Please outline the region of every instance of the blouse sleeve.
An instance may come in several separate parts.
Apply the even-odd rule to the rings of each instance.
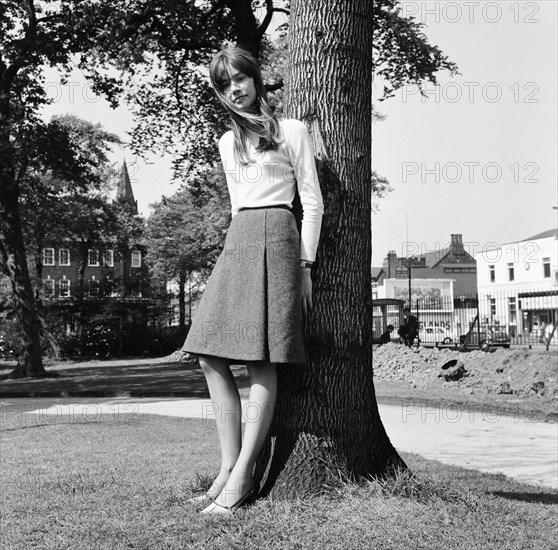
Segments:
[[[219,141],[219,149],[221,160],[225,173],[231,204],[231,216],[234,217],[238,212],[238,208],[236,190],[236,182],[228,167],[228,163],[230,163],[233,153],[230,139],[227,139],[227,134],[224,134]]]
[[[292,120],[290,126],[289,144],[291,161],[303,210],[303,217],[301,231],[301,237],[300,260],[315,261],[320,234],[322,218],[324,209],[322,196],[318,179],[313,150],[308,130],[303,122],[296,120]]]

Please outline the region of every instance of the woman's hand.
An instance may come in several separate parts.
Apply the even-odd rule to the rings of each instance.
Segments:
[[[313,307],[312,300],[312,290],[311,269],[307,268],[301,268],[302,272],[301,295],[303,315],[306,317]]]

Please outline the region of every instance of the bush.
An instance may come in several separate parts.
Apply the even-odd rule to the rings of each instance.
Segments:
[[[19,346],[19,333],[17,323],[13,320],[2,319],[2,327],[0,333],[0,359],[13,359],[18,356]]]
[[[126,324],[121,328],[111,323],[90,326],[83,330],[81,336],[77,333],[65,334],[57,338],[59,342],[63,356],[69,358],[95,358],[104,359],[112,357],[145,355],[143,356],[164,356],[170,354],[183,344],[185,333],[177,327],[146,327],[130,324]]]
[[[101,304],[89,304],[81,315],[86,321],[80,331],[78,320],[79,316],[77,309],[69,308],[46,308],[42,313],[47,329],[60,347],[61,357],[78,359],[93,358],[104,359],[113,357],[132,356],[164,356],[172,353],[183,344],[187,331],[175,326],[171,327],[149,326],[142,324],[146,318],[142,315],[137,315],[113,306],[108,307]],[[0,333],[0,358],[9,359],[17,357],[20,344],[19,330],[16,320],[3,320]],[[50,340],[44,333],[41,339],[43,354],[50,356],[54,355]],[[135,318],[135,322],[121,322],[122,317]]]

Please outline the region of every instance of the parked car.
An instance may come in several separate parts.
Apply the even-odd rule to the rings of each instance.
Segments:
[[[487,344],[491,346],[501,346],[505,348],[510,348],[511,339],[508,333],[504,328],[497,327],[493,327],[489,329],[487,337]]]
[[[439,327],[422,327],[419,332],[419,338],[421,342],[441,343],[446,344],[451,344],[453,341],[449,333],[445,328]]]
[[[480,328],[480,343],[479,340],[479,334],[475,328],[471,333],[467,341],[467,346],[479,346],[483,348],[489,346],[499,346],[507,348],[510,348],[511,339],[505,328],[498,326],[485,326]],[[466,334],[460,336],[460,343],[462,346],[465,344]]]

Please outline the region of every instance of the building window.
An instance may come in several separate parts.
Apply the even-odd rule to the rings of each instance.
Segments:
[[[43,265],[46,266],[54,266],[55,264],[55,252],[54,248],[44,248],[43,251]]]
[[[89,249],[88,252],[88,266],[91,267],[97,267],[100,265],[99,260],[99,250],[97,249]]]
[[[490,307],[491,317],[495,316],[496,314],[496,299],[494,298],[490,298]]]
[[[550,258],[543,258],[543,270],[544,278],[549,278],[551,277],[551,273]]]
[[[43,280],[43,290],[44,296],[49,297],[54,297],[55,292],[54,279],[47,279]]]
[[[131,254],[131,267],[133,268],[137,268],[141,267],[141,251],[137,250],[133,250]]]
[[[109,278],[108,278],[104,280],[103,289],[103,295],[108,296],[115,296],[115,292],[114,294],[115,289],[113,280]]]
[[[507,265],[508,269],[509,281],[514,281],[514,264],[512,263],[508,263]]]
[[[105,266],[110,267],[114,267],[114,252],[113,250],[109,250],[105,249],[103,253],[103,262]]]
[[[100,288],[99,281],[94,278],[93,276],[89,282],[89,292],[90,296],[98,296],[100,292],[99,293]]]
[[[62,266],[70,266],[70,250],[68,249],[60,249],[59,252],[59,265]]]
[[[511,297],[508,299],[509,305],[509,311],[511,315],[515,315],[516,311],[516,299],[515,297]]]
[[[489,271],[490,281],[491,283],[495,282],[495,267],[494,265],[490,265],[489,267]]]
[[[60,280],[59,281],[59,296],[62,297],[69,297],[70,295],[70,280],[64,279]]]

